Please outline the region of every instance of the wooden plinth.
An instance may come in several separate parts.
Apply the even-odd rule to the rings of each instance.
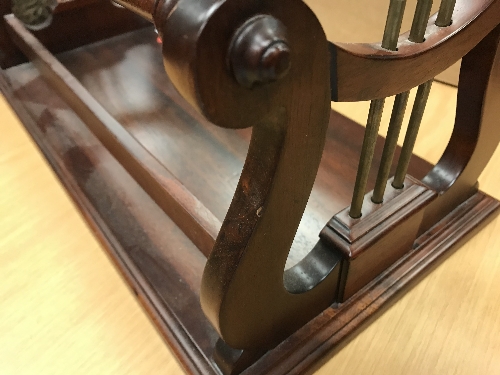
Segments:
[[[376,204],[371,201],[373,192],[368,192],[365,196],[361,219],[354,219],[349,216],[349,207],[343,210],[333,217],[322,231],[320,237],[333,248],[343,254],[342,273],[339,288],[338,302],[345,302],[358,291],[412,249],[421,224],[425,207],[436,198],[437,194],[419,181],[407,175],[402,189],[396,189],[391,186],[392,179],[388,181],[384,196],[383,203]]]
[[[217,374],[212,356],[218,337],[202,313],[199,303],[200,280],[206,258],[124,168],[89,130],[87,126],[44,80],[32,65],[23,65],[4,71],[0,77],[0,87],[64,184],[185,369],[194,374]],[[60,61],[154,158],[169,169],[218,219],[222,219],[231,199],[248,145],[250,130],[237,131],[223,130],[205,122],[176,95],[163,71],[160,53],[153,30],[148,29],[119,37],[58,56]],[[499,202],[479,192],[416,240],[415,247],[376,279],[341,305],[330,307],[246,370],[244,374],[300,374],[380,308],[395,294],[446,253],[458,246],[498,213]],[[301,259],[331,216],[349,205],[363,132],[362,127],[332,111],[326,147],[314,190],[289,259],[289,266]],[[414,156],[408,173],[420,180],[432,167],[424,161]],[[380,159],[382,138],[377,143],[375,161]],[[369,188],[374,187],[376,164],[370,177]]]

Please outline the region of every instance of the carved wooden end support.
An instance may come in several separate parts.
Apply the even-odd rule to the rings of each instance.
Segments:
[[[166,213],[208,257],[201,289],[201,301],[204,311],[222,338],[212,347],[217,336],[204,318],[195,332],[181,325],[186,306],[172,312],[156,266],[128,267],[145,252],[136,252],[128,264],[123,261],[131,254],[117,246],[112,252],[148,309],[168,340],[177,339],[176,351],[189,369],[210,368],[209,373],[237,374],[254,363],[253,373],[267,373],[262,368],[287,374],[292,367],[297,374],[353,330],[418,273],[458,242],[463,240],[499,206],[497,202],[477,191],[477,179],[500,140],[498,106],[500,99],[499,0],[459,1],[453,25],[429,34],[426,43],[401,46],[398,52],[381,51],[376,45],[332,45],[329,57],[327,40],[314,14],[299,0],[115,0],[155,24],[163,39],[164,63],[171,80],[189,102],[215,124],[228,128],[253,127],[251,143],[236,193],[211,252],[217,222],[205,208],[194,213],[186,207],[201,207],[167,170],[157,173],[161,167],[150,153],[137,145],[127,131],[111,117],[49,52],[12,15],[5,18],[12,40],[28,57],[114,157]],[[329,81],[333,83],[332,99],[359,100],[394,94],[430,79],[431,75],[464,55],[460,83],[456,127],[444,157],[421,182],[408,176],[402,190],[392,188],[390,180],[382,204],[373,204],[368,193],[361,219],[350,219],[347,209],[336,215],[325,227],[317,244],[299,264],[284,272],[286,258],[312,188],[322,154],[330,107]],[[453,51],[447,57],[429,65],[448,46]],[[297,329],[326,309],[325,313],[294,334]],[[291,334],[290,338],[267,354],[268,350]],[[410,81],[407,77],[409,67],[416,70]],[[198,292],[193,289],[191,297],[195,306]],[[6,7],[0,4],[0,14],[6,13]],[[69,9],[65,22],[71,25]],[[0,32],[0,48],[5,43]],[[177,268],[171,270],[177,279]]]
[[[206,314],[224,341],[219,341],[213,357],[225,374],[237,373],[334,302],[347,300],[411,249],[425,224],[426,210],[443,192],[408,177],[402,190],[388,189],[382,205],[367,203],[361,219],[351,220],[345,211],[336,215],[322,232],[318,243],[305,259],[284,273],[285,261],[310,193],[322,154],[330,104],[330,73],[328,43],[315,15],[299,0],[259,1],[166,0],[155,2],[147,0],[116,0],[121,4],[153,21],[164,41],[163,48],[165,68],[170,78],[183,97],[215,124],[227,128],[254,128],[247,157],[237,189],[205,268],[201,290],[201,303]],[[439,69],[461,57],[485,36],[478,35],[462,44],[463,29],[476,27],[476,23],[469,23],[471,13],[484,11],[473,7],[462,11],[466,16],[456,18],[454,25],[417,47],[402,48],[390,56],[378,56],[365,51],[371,47],[355,46],[361,51],[347,51],[344,45],[331,46],[334,99],[341,100],[373,99],[382,95],[377,84],[369,85],[373,92],[366,94],[366,81],[361,90],[365,95],[342,93],[344,88],[354,87],[340,80],[357,76],[342,71],[355,65],[346,62],[377,60],[373,66],[389,66],[391,61],[402,68],[406,60],[421,65],[417,58],[430,59],[443,39],[449,38],[461,46]],[[389,84],[384,96],[402,92],[402,87]],[[413,86],[431,78],[416,73]],[[498,7],[497,1],[489,11],[490,17]],[[385,81],[388,74],[375,75]],[[496,21],[487,19],[492,29]],[[449,213],[437,207],[443,216]],[[432,51],[423,54],[418,48]]]
[[[205,268],[201,290],[201,303],[206,314],[225,342],[233,348],[255,351],[272,348],[335,301],[340,266],[339,255],[319,242],[306,258],[284,273],[286,259],[310,193],[322,154],[330,110],[328,45],[323,30],[312,12],[302,1],[219,1],[180,0],[174,6],[168,1],[159,4],[155,11],[155,23],[164,40],[163,49],[165,68],[171,80],[186,99],[216,125],[228,128],[254,127],[246,161],[232,202]]]
[[[322,238],[344,253],[339,290],[339,301],[345,301],[414,246],[414,241],[449,215],[453,215],[452,211],[473,196],[478,190],[478,178],[492,156],[500,140],[498,103],[500,99],[498,87],[500,82],[500,30],[499,21],[500,1],[469,2],[465,0],[458,0],[451,27],[439,29],[434,24],[436,14],[429,20],[426,42],[419,44],[402,44],[397,52],[381,50],[377,45],[347,44],[330,45],[332,60],[332,100],[346,101],[376,98],[393,95],[425,82],[463,56],[459,83],[457,113],[454,130],[448,146],[439,162],[420,183],[408,177],[412,183],[397,195],[389,185],[390,197],[385,198],[382,206],[371,203],[372,192],[365,195],[365,211],[360,219],[350,219],[347,209],[336,215],[320,234]],[[439,59],[439,64],[426,64],[437,53],[444,57]],[[410,196],[417,186],[427,191],[418,196]],[[370,72],[370,78],[353,72]],[[409,71],[413,72],[410,79],[403,78]],[[440,50],[447,47],[448,54],[442,54]],[[435,71],[428,70],[431,65]]]

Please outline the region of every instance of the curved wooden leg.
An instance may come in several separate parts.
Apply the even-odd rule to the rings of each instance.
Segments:
[[[500,26],[498,26],[463,58],[460,76],[455,127],[447,148],[439,162],[423,180],[426,185],[438,192],[438,197],[426,210],[419,232],[423,233],[440,220],[456,207],[476,192],[478,188],[477,180],[491,158],[500,140],[500,47]]]

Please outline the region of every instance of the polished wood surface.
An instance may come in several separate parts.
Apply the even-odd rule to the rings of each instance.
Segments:
[[[352,101],[377,99],[401,93],[432,79],[439,73],[451,66],[468,52],[497,26],[500,18],[500,1],[494,0],[474,1],[458,0],[453,17],[453,22],[450,26],[441,28],[435,25],[437,14],[430,17],[426,32],[426,39],[421,43],[413,43],[408,41],[409,33],[403,34],[399,38],[400,43],[396,52],[385,50],[374,44],[364,44],[358,43],[350,44],[334,42],[331,47],[332,55],[332,65],[336,66],[336,76],[332,77],[332,100],[339,101]]]
[[[0,189],[2,193],[0,200],[0,273],[2,277],[0,313],[0,374],[182,374],[179,366],[130,291],[118,274],[51,169],[2,97],[0,107],[0,127],[3,135],[0,139]]]
[[[292,298],[285,290],[284,298],[276,298],[273,288],[264,284],[272,267],[281,266],[270,278],[282,290],[282,273],[287,253],[282,250],[267,254],[261,243],[269,234],[265,230],[251,242],[253,227],[258,234],[259,223],[269,219],[277,227],[271,232],[274,248],[291,245],[300,218],[297,214],[306,204],[306,195],[314,181],[314,171],[300,169],[309,159],[315,167],[320,161],[321,151],[312,158],[300,154],[302,141],[318,146],[323,136],[330,137],[327,130],[328,100],[326,90],[319,90],[313,85],[304,87],[304,83],[327,83],[326,49],[321,44],[309,45],[300,38],[308,32],[316,33],[314,27],[299,33],[302,24],[290,30],[292,51],[317,51],[324,64],[317,70],[307,69],[309,61],[296,58],[293,70],[304,73],[308,79],[293,81],[288,85],[298,90],[287,91],[289,77],[271,86],[260,86],[252,93],[239,87],[220,62],[226,59],[234,32],[244,19],[235,9],[211,13],[210,0],[202,1],[206,17],[199,17],[180,6],[176,12],[168,12],[169,24],[156,23],[162,38],[164,63],[171,79],[182,94],[214,123],[227,128],[241,128],[262,123],[268,127],[254,126],[249,152],[238,187],[214,250],[208,260],[201,289],[202,305],[224,339],[234,346],[252,349],[277,342],[292,325],[287,315],[293,312],[302,317],[309,310],[286,302]],[[91,127],[63,117],[71,115],[56,92],[65,93],[58,81],[47,75],[53,87],[36,91],[45,84],[20,66],[7,73],[1,84],[4,92],[83,212],[128,281],[136,295],[149,312],[157,327],[185,368],[192,373],[218,373],[210,359],[217,336],[201,312],[199,302],[199,278],[204,261],[199,253],[193,257],[192,245],[165,214],[161,213],[144,191],[133,191],[137,184],[124,174],[117,161],[127,169],[132,164],[119,154],[112,160],[96,139],[89,136],[87,128]],[[265,354],[248,372],[258,374],[276,370],[281,374],[299,374],[370,316],[389,298],[448,248],[465,236],[498,207],[498,203],[478,192],[431,230],[420,237],[415,247],[393,266],[343,304],[329,307],[273,350]],[[282,153],[296,160],[295,172],[308,176],[302,192],[302,185],[285,179],[295,173],[293,169],[283,169],[272,153],[282,148]],[[13,40],[36,64],[43,52],[13,27]],[[332,113],[333,132],[338,137],[340,133],[337,127],[352,128],[342,142],[350,145],[361,127]],[[331,179],[347,185],[349,171],[336,155],[329,160],[326,152],[322,163],[339,169],[344,176],[333,175]],[[285,108],[304,97],[311,101],[311,93],[317,94],[311,102],[319,109],[310,113],[297,105],[288,117],[275,108]],[[131,104],[144,104],[135,92],[130,103],[114,90],[115,82],[106,96],[128,109]],[[72,75],[47,61],[43,70],[59,72],[60,82],[72,81]],[[292,18],[301,11],[281,7],[277,19],[286,18],[289,25],[297,25]],[[287,328],[259,332],[254,329],[264,317],[269,327],[284,322]],[[298,194],[292,205],[283,200],[276,186],[285,191],[292,190]],[[76,99],[92,95],[81,85],[77,91],[70,87]],[[114,60],[99,58],[97,77]],[[112,53],[120,58],[118,65],[131,60],[132,51],[126,50],[124,55]],[[86,47],[74,52],[78,65],[84,65],[79,56],[89,52]],[[145,55],[145,51],[135,53],[147,68],[152,67]],[[160,143],[157,162],[171,149]],[[256,292],[265,296],[257,305],[249,304]],[[95,123],[95,118],[82,115],[69,103],[84,122]],[[251,265],[246,272],[229,275],[241,265]],[[328,149],[343,155],[350,146]],[[244,251],[247,243],[256,244],[256,252]],[[322,306],[300,295],[305,305]],[[151,71],[153,77],[163,76],[163,69]],[[249,298],[237,296],[243,290],[250,290]],[[263,276],[255,278],[255,269],[264,270]],[[275,172],[277,180],[271,183],[267,176]],[[224,310],[218,306],[219,300],[229,304]],[[263,314],[262,306],[271,306],[271,312]],[[321,289],[315,288],[305,295],[313,296]],[[54,104],[59,104],[65,114],[58,113]],[[162,169],[174,161],[167,157]],[[152,116],[168,115],[166,109]],[[219,79],[215,87],[210,73]],[[20,40],[33,47],[25,50]],[[212,16],[217,22],[203,22]],[[233,251],[231,244],[236,242],[238,251]],[[248,276],[258,280],[248,284]],[[216,295],[207,303],[206,295]],[[113,45],[109,40],[98,45]],[[233,132],[230,142],[239,137]],[[262,264],[258,261],[265,257],[269,260]],[[267,141],[273,146],[268,154]],[[278,216],[280,212],[287,213],[283,219]],[[232,69],[236,71],[231,51]],[[104,107],[97,112],[108,114]],[[264,198],[268,191],[273,199]],[[211,268],[212,259],[219,263]],[[97,139],[102,136],[92,129]],[[206,282],[207,271],[212,281]],[[277,317],[276,310],[285,312]],[[317,127],[300,126],[309,123]]]
[[[0,372],[5,373],[76,373],[180,373],[152,327],[103,254],[35,148],[7,109],[2,108],[2,154],[2,234],[2,268],[6,266],[7,281],[3,282],[2,336]],[[500,229],[499,220],[495,220],[479,234],[382,315],[377,321],[340,350],[319,369],[319,373],[412,373],[416,374],[477,373],[495,374],[500,370],[498,355],[500,324],[498,284],[500,280],[500,238],[494,234]],[[434,163],[442,151],[436,145],[449,136],[453,117],[455,91],[449,87],[436,85],[432,93],[416,152]],[[500,162],[498,151],[480,180],[482,189],[497,198],[500,176],[494,172]],[[335,105],[336,109],[362,119],[367,115],[362,104]],[[47,331],[52,337],[53,345],[47,345]],[[362,358],[355,356],[356,350],[366,353]],[[12,352],[22,353],[15,357]]]
[[[162,48],[165,70],[177,90],[212,123],[222,128],[237,129],[252,128],[252,134],[241,175],[214,246],[205,266],[200,291],[201,308],[221,337],[232,348],[253,350],[271,349],[324,310],[334,302],[338,273],[330,271],[340,267],[339,257],[326,255],[319,260],[315,251],[310,251],[300,263],[283,273],[289,252],[309,198],[321,160],[331,117],[329,83],[330,68],[326,36],[314,14],[302,1],[278,1],[222,3],[215,11],[211,1],[188,1],[181,3],[164,18],[155,13],[155,23],[164,41]],[[223,63],[229,53],[232,71]],[[274,79],[270,79],[268,67],[275,71]],[[277,56],[269,61],[266,57],[269,52]],[[303,270],[318,269],[318,275]],[[290,285],[301,293],[290,293]],[[274,50],[279,44],[287,49]]]
[[[309,5],[318,17],[330,41],[336,41],[348,43],[371,43],[379,41],[383,33],[387,15],[389,0],[337,0],[333,2],[330,0],[306,0],[305,2]],[[458,83],[460,60],[449,69],[438,75],[437,79],[456,86]],[[403,18],[401,30],[403,32],[410,30],[413,18],[413,12],[416,8],[417,0],[406,0],[406,10]],[[439,11],[440,1],[433,1],[431,15]]]
[[[80,118],[88,124],[89,129],[121,164],[125,167],[127,171],[168,215],[174,219],[177,225],[197,246],[206,256],[210,253],[221,224],[213,214],[201,204],[197,198],[181,184],[179,180],[135,139],[131,133],[127,132],[117,120],[107,112],[95,98],[84,87],[81,83],[74,79],[67,79],[71,74],[13,15],[7,15],[5,19],[14,42],[30,59],[40,71],[42,75],[58,92]]]
[[[446,149],[442,157],[430,173],[424,178],[422,182],[439,193],[439,198],[429,206],[425,213],[419,232],[423,233],[436,223],[436,219],[443,217],[445,212],[463,202],[464,198],[469,197],[476,191],[478,178],[491,159],[500,141],[500,133],[498,129],[500,114],[498,103],[500,99],[500,31],[499,24],[492,31],[463,58],[462,63],[460,80],[458,89],[456,117],[454,129]]]
[[[28,64],[10,69],[0,83],[21,118],[101,239],[171,348],[186,368],[195,373],[214,373],[210,360],[217,336],[200,309],[199,294],[204,258],[191,243],[117,162],[69,107],[58,94],[59,87],[41,79],[39,70]],[[238,174],[233,160],[242,160],[247,146],[239,131],[223,129],[226,133],[212,132],[216,127],[202,120],[198,122],[189,115],[193,111],[180,112],[186,104],[176,94],[164,99],[172,87],[163,71],[152,30],[147,29],[57,56],[79,78],[109,111],[166,166],[173,167],[184,184],[186,176],[196,169],[196,177],[191,173],[189,187],[203,193],[203,202],[211,202],[218,195],[229,203],[234,188],[219,182]],[[440,253],[477,225],[477,207],[466,216],[459,235],[452,238],[439,238],[438,246],[423,246],[416,257],[410,254],[403,265],[385,275],[383,283],[376,283],[348,303],[328,309],[309,324],[262,358],[249,372],[259,374],[276,369],[283,374],[299,374],[355,328],[395,292],[406,284],[424,264]],[[346,205],[351,191],[363,127],[332,111],[325,150],[311,200],[311,211],[305,215],[318,215],[320,206],[327,216],[318,222],[321,226],[337,211]],[[416,156],[410,166],[410,174],[421,179],[432,166]],[[317,238],[317,231],[307,218],[306,232],[313,230],[307,237]],[[129,66],[148,66],[130,77]],[[337,195],[315,195],[325,189]],[[376,149],[380,155],[382,141],[379,137]],[[222,172],[221,166],[229,162],[229,169]],[[495,208],[490,199],[485,208]],[[204,160],[203,169],[199,168],[198,160]],[[184,145],[190,145],[187,159]],[[486,216],[492,210],[480,210]],[[301,243],[298,249],[307,250]],[[318,247],[319,255],[325,251]]]

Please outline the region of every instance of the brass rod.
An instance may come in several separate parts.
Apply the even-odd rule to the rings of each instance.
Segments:
[[[356,179],[353,196],[349,213],[352,218],[357,218],[361,217],[362,206],[370,168],[372,162],[375,146],[384,106],[385,98],[371,101],[367,124],[364,136],[363,143]]]
[[[359,218],[361,214],[364,196],[369,173],[372,163],[375,145],[382,116],[385,98],[374,100],[371,103],[362,148],[350,210],[349,215],[354,218]],[[396,50],[399,35],[406,2],[406,0],[391,0],[390,4],[382,43],[382,47],[391,50]]]
[[[425,39],[425,33],[431,10],[433,1],[431,0],[418,0],[410,32],[409,39],[411,42],[418,43],[422,43]]]
[[[391,166],[404,115],[406,109],[406,105],[409,95],[409,91],[399,94],[396,98],[386,139],[372,199],[373,203],[382,203],[387,180],[389,176]],[[425,32],[430,14],[432,5],[432,0],[419,0],[415,12],[409,39],[416,43],[420,43],[424,41]],[[413,128],[418,134],[419,123]],[[414,148],[407,145],[410,151],[409,158]],[[416,139],[417,134],[410,135]],[[403,161],[400,157],[398,164]],[[406,167],[403,172],[406,174]],[[410,128],[407,132],[411,133]],[[423,106],[425,109],[425,102]]]
[[[373,203],[382,203],[385,190],[386,183],[390,170],[394,153],[399,135],[408,97],[408,93],[402,93],[396,97],[390,123],[379,169],[372,199]],[[406,1],[391,1],[388,14],[382,47],[391,50],[396,50],[400,30],[406,2]]]
[[[406,0],[391,0],[389,7],[385,28],[382,42],[381,46],[386,49],[395,51],[396,50],[405,8],[406,4]]]
[[[440,6],[437,18],[435,24],[436,26],[441,27],[446,27],[451,25],[452,21],[452,16],[455,6],[456,0],[442,0]]]
[[[409,91],[397,95],[395,100],[383,151],[381,161],[372,198],[373,203],[382,203],[387,181],[389,176],[390,170],[397,144],[409,96]]]
[[[419,86],[417,92],[409,123],[408,128],[401,152],[392,186],[397,189],[400,189],[404,187],[404,181],[418,133],[432,84],[432,80],[431,80]]]

